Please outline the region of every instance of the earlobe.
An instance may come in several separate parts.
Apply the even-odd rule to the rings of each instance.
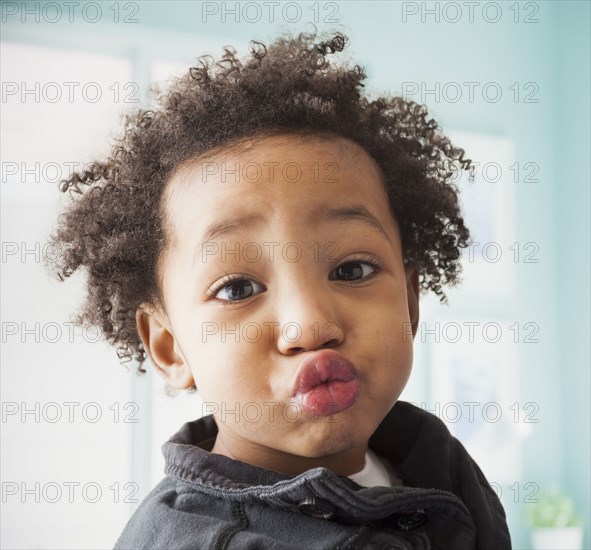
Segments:
[[[405,267],[407,286],[407,295],[409,314],[412,329],[413,339],[415,336],[418,328],[419,318],[419,272],[410,264]]]
[[[183,389],[193,386],[194,380],[190,367],[175,345],[175,337],[160,313],[145,307],[139,307],[136,311],[136,324],[138,332],[148,356],[157,371],[169,385],[176,389]]]

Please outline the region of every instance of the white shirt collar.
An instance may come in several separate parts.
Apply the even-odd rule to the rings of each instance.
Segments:
[[[392,464],[384,458],[377,455],[368,447],[365,457],[365,463],[362,470],[348,477],[360,485],[365,487],[382,486],[389,486],[402,485],[401,480],[397,477]]]

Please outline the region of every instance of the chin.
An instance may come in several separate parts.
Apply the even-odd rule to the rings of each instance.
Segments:
[[[342,424],[342,429],[335,429],[334,427],[338,426],[338,417],[337,421],[333,423],[327,421],[324,425],[331,428],[318,431],[314,438],[308,437],[300,452],[301,456],[305,456],[311,458],[321,458],[340,453],[360,444],[363,443],[362,433],[357,429],[353,429]],[[322,420],[317,424],[321,424]]]

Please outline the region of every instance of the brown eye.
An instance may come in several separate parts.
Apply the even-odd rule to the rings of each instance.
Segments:
[[[210,295],[216,299],[223,302],[237,302],[248,298],[255,294],[255,287],[263,288],[261,285],[251,280],[243,278],[236,278],[234,279],[230,278],[223,279],[217,287],[211,290]]]
[[[379,270],[379,266],[370,261],[349,261],[340,265],[335,271],[337,277],[336,278],[340,280],[351,281],[364,279],[371,275],[375,272]]]

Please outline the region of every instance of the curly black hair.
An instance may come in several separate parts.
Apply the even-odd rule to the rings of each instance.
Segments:
[[[167,243],[167,222],[164,214],[163,191],[173,172],[184,162],[221,147],[231,147],[246,137],[285,134],[331,135],[347,138],[362,146],[381,168],[392,214],[400,229],[404,260],[417,267],[421,291],[433,290],[443,303],[448,300],[441,287],[459,283],[461,250],[466,247],[470,236],[461,215],[457,188],[451,179],[458,171],[471,168],[463,150],[452,145],[433,119],[427,120],[427,107],[399,97],[381,97],[371,101],[361,93],[366,75],[363,67],[336,63],[331,57],[345,48],[348,38],[338,31],[319,38],[316,33],[284,34],[267,46],[259,41],[250,41],[250,56],[241,62],[232,46],[226,46],[219,61],[207,55],[197,58],[197,63],[162,92],[155,90],[156,107],[123,114],[124,127],[106,160],[96,160],[59,183],[61,192],[69,192],[73,200],[61,215],[49,241],[62,252],[48,267],[63,281],[81,267],[87,269],[87,299],[75,322],[99,326],[106,340],[115,347],[122,364],[136,358],[141,373],[147,355],[137,332],[135,312],[142,303],[164,307],[156,266]]]

